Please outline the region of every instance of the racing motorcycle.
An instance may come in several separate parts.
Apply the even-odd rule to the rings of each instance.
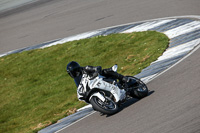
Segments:
[[[87,103],[91,104],[94,110],[98,111],[104,114],[111,115],[117,113],[119,110],[119,106],[125,102],[129,97],[132,97],[140,99],[143,98],[148,95],[148,89],[146,85],[139,79],[135,77],[131,76],[127,76],[129,80],[125,83],[117,80],[110,77],[105,77],[101,75],[97,72],[98,73],[92,76],[83,73],[82,78],[77,90],[78,99]],[[117,72],[117,65],[114,65],[112,68],[113,71]]]

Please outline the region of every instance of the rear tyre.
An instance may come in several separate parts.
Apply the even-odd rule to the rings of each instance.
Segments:
[[[117,113],[119,109],[118,105],[110,98],[106,96],[105,97],[106,101],[105,102],[101,101],[98,97],[95,96],[91,98],[90,102],[92,105],[93,109],[100,112],[104,114],[111,115]]]

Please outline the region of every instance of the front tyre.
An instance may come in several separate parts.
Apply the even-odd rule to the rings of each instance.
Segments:
[[[110,98],[106,96],[105,97],[106,101],[105,99],[105,102],[101,101],[98,97],[95,96],[91,98],[90,102],[92,105],[93,109],[100,112],[104,114],[111,115],[117,113],[119,109],[118,105]]]
[[[130,95],[133,97],[135,97],[139,99],[143,98],[147,96],[148,96],[148,88],[144,82],[143,82],[139,79],[135,77],[129,76],[128,76],[131,80],[135,82],[132,86],[129,87],[133,88],[131,91]]]

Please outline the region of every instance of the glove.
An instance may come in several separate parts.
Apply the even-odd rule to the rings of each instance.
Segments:
[[[122,78],[122,82],[126,82],[125,83],[130,81],[130,78],[129,78],[125,76]]]

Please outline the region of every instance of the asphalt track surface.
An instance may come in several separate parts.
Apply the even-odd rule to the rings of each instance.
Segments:
[[[77,0],[41,0],[37,2],[8,12],[0,15],[0,54],[13,50],[42,43],[44,42],[53,40],[89,31],[121,24],[139,21],[144,20],[174,16],[191,15],[199,15],[200,13],[199,4],[200,6],[200,0],[147,0],[149,1],[141,0]]]
[[[24,7],[24,9],[14,10],[7,15],[1,15],[0,22],[0,43],[1,49],[0,53],[2,53],[19,48],[30,46],[52,40],[88,31],[115,25],[137,21],[164,17],[184,15],[199,15],[200,11],[199,7],[200,1],[198,0],[181,0],[151,0],[147,1],[131,0],[118,1],[110,0],[106,1],[100,0],[95,1],[89,0],[77,0],[69,1],[59,0],[53,1],[54,0],[41,4],[36,4],[30,8]],[[147,84],[151,92],[149,96],[139,101],[135,100],[129,101],[120,112],[112,116],[101,116],[98,112],[93,114],[61,131],[59,132],[68,133],[90,132],[99,133],[104,133],[111,132],[120,133],[124,132],[129,133],[182,133],[200,133],[200,84],[199,80],[200,74],[200,49],[197,49],[194,53],[177,65]]]

